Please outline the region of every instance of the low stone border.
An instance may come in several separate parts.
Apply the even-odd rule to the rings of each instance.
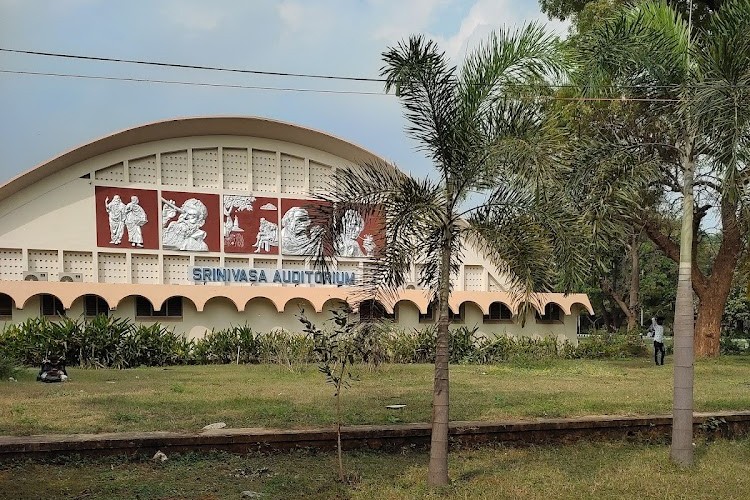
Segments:
[[[303,448],[326,450],[336,449],[336,431],[329,428],[287,430],[256,428],[232,429],[208,430],[193,434],[166,432],[141,432],[61,435],[0,436],[0,461],[22,458],[51,458],[68,455],[91,456],[114,455],[150,455],[161,449],[164,453],[197,452],[219,450],[240,453],[259,451],[279,451]],[[671,435],[672,419],[670,415],[625,417],[604,416],[526,421],[483,422],[451,422],[450,427],[451,443],[458,446],[497,443],[513,445],[544,444],[563,444],[583,440],[665,440]],[[426,447],[430,440],[430,425],[425,423],[378,426],[348,426],[342,428],[342,445],[346,449],[398,450],[407,447]],[[696,413],[694,417],[694,429],[697,434],[726,437],[737,437],[750,433],[750,411],[734,412]]]

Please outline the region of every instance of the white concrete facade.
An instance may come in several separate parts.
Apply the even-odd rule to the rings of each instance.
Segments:
[[[248,323],[255,331],[300,330],[296,316],[301,306],[318,321],[329,318],[327,311],[354,296],[356,290],[346,286],[305,284],[257,283],[204,283],[191,280],[192,268],[311,270],[305,256],[284,251],[284,212],[311,198],[310,193],[326,189],[336,168],[379,158],[363,149],[329,135],[293,125],[259,118],[220,117],[186,119],[155,123],[117,133],[69,151],[0,186],[0,299],[12,307],[0,316],[0,326],[40,315],[43,294],[55,296],[70,317],[83,316],[85,295],[96,295],[105,300],[110,314],[145,322],[159,321],[190,337],[201,336],[208,330]],[[485,335],[550,336],[575,342],[578,312],[592,309],[586,295],[539,294],[535,306],[541,313],[550,312],[558,319],[543,322],[530,314],[523,329],[502,274],[472,249],[468,248],[454,287],[451,310],[464,313],[458,325],[476,327]],[[383,305],[402,328],[416,328],[430,324],[419,317],[428,311],[428,296],[420,289],[408,290]],[[182,314],[168,318],[137,314],[136,302],[146,300],[157,312],[168,297],[181,297]],[[275,244],[251,248],[250,242],[261,237],[257,218],[262,215],[281,236]],[[365,258],[340,258],[338,271],[358,274]],[[186,199],[196,200],[206,211],[199,223],[188,225],[190,215]],[[495,302],[503,303],[514,317],[491,320],[485,316],[498,312]],[[239,208],[226,201],[248,196],[258,202],[251,207]],[[165,237],[170,229],[184,229],[179,243],[168,245]],[[121,211],[108,210],[114,196],[122,198]],[[369,223],[362,220],[357,241],[361,244]],[[141,222],[124,214],[144,213]],[[413,269],[410,280],[416,282],[418,269]],[[26,281],[32,273],[41,281]]]

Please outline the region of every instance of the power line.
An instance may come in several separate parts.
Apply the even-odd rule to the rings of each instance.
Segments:
[[[0,73],[21,75],[40,76],[48,76],[66,78],[145,83],[167,84],[188,86],[275,91],[354,95],[389,96],[394,95],[383,92],[353,91],[343,90],[278,87],[242,85],[238,84],[227,84],[141,78],[75,74],[10,70],[0,69]],[[658,102],[662,103],[679,102],[679,99],[660,98],[616,97],[609,98],[605,97],[567,97],[536,94],[538,95],[524,95],[512,96],[516,98],[532,100],[537,99],[545,100],[574,101],[584,102],[589,101],[618,102]]]
[[[208,66],[130,59],[125,59],[41,51],[4,48],[0,47],[0,51],[19,54],[93,61],[121,63],[161,67],[237,73],[270,76],[278,76],[347,81],[386,83],[386,79],[378,78],[296,73],[286,72],[279,72],[212,66]],[[678,89],[680,85],[609,85],[606,89]],[[581,85],[569,84],[550,84],[544,85],[548,88],[566,89],[564,88],[579,89]],[[512,88],[537,88],[539,85],[522,83],[507,83],[503,85]]]
[[[112,77],[108,76],[56,73],[8,70],[4,70],[0,69],[0,73],[39,76],[48,76],[70,78],[129,82],[167,84],[190,86],[211,87],[245,89],[293,92],[302,92],[336,94],[370,95],[385,96],[389,95],[382,92],[350,91],[340,90],[297,88],[271,87],[233,84],[226,84],[169,80],[123,77]]]
[[[0,48],[0,51],[12,53],[53,57],[95,61],[123,63],[187,69],[192,69],[249,74],[272,76],[299,77],[304,78],[354,81],[373,82],[385,82],[385,79],[380,79],[361,77],[337,76],[331,75],[278,72],[231,68],[211,66],[192,65],[152,61],[77,55],[71,54]]]

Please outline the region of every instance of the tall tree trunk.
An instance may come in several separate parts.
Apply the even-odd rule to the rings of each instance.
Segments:
[[[628,311],[626,311],[628,322],[627,328],[630,333],[638,327],[638,314],[640,310],[639,293],[640,284],[639,247],[639,235],[634,231],[631,240],[630,247],[631,269],[629,297]]]
[[[428,486],[443,486],[448,484],[448,446],[449,406],[449,307],[451,246],[450,235],[450,229],[448,228],[441,255],[440,277],[438,294],[439,314],[437,333],[433,400],[430,457],[428,469]]]
[[[703,280],[693,284],[700,301],[696,325],[694,344],[696,355],[700,357],[714,357],[719,355],[720,349],[721,320],[731,288],[735,270],[742,252],[742,241],[736,216],[738,204],[725,194],[721,202],[722,241],[712,266],[710,275]]]
[[[691,139],[684,144],[685,150],[681,152],[681,161],[684,169],[683,204],[683,214],[681,231],[678,278],[675,311],[674,338],[674,380],[671,458],[674,463],[683,466],[693,465],[693,448],[692,444],[693,432],[693,394],[694,330],[692,277],[693,265],[693,222],[694,198],[693,194],[694,164]]]
[[[629,331],[636,327],[636,315],[634,310],[630,309],[629,305],[625,302],[623,297],[618,293],[614,289],[607,280],[603,279],[600,282],[600,287],[615,303],[626,317]],[[621,322],[619,321],[620,315],[616,314],[616,310],[611,314],[612,328],[615,331],[619,330]]]
[[[708,357],[719,356],[721,320],[736,267],[744,251],[742,239],[737,220],[737,202],[725,195],[721,201],[720,213],[722,224],[722,240],[709,275],[704,275],[698,266],[695,254],[692,255],[692,283],[693,289],[699,300],[697,311],[697,322],[695,326],[694,349],[697,356]],[[680,248],[652,221],[646,220],[645,228],[648,235],[667,257],[679,263],[681,257]],[[693,223],[693,252],[697,247],[697,223]]]
[[[714,357],[719,355],[721,323],[725,305],[729,292],[729,285],[726,294],[716,295],[712,294],[701,300],[696,322],[694,345],[696,356],[701,357]]]

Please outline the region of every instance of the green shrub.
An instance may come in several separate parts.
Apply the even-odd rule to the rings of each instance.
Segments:
[[[6,381],[11,377],[15,377],[17,370],[17,365],[16,361],[9,357],[3,354],[0,354],[0,381]]]
[[[643,356],[647,356],[649,353],[646,343],[638,333],[611,333],[604,331],[598,331],[586,338],[580,339],[577,347],[571,346],[563,348],[563,357],[577,359],[618,358],[625,358]]]
[[[232,326],[223,330],[209,332],[201,339],[196,340],[193,348],[195,361],[199,363],[211,363],[224,364],[236,362],[245,363],[259,363],[261,344],[260,335],[253,332],[249,326],[246,324],[241,326]]]
[[[464,326],[450,330],[449,347],[449,363],[456,363],[469,362],[473,360],[475,356],[476,346],[476,340],[475,335],[478,329],[476,326],[472,329]]]
[[[390,361],[394,363],[433,363],[435,360],[436,336],[436,328],[433,326],[409,331],[402,329],[395,329],[391,331],[388,340],[391,357]]]
[[[258,336],[259,344],[259,353],[258,358],[261,363],[278,364],[290,366],[297,364],[304,364],[314,362],[315,358],[314,353],[314,342],[309,336],[297,333],[291,333],[284,330],[275,330],[267,334]]]
[[[750,354],[750,344],[748,340],[744,339],[736,339],[731,336],[724,336],[722,335],[720,339],[720,351],[721,355],[737,355]]]

